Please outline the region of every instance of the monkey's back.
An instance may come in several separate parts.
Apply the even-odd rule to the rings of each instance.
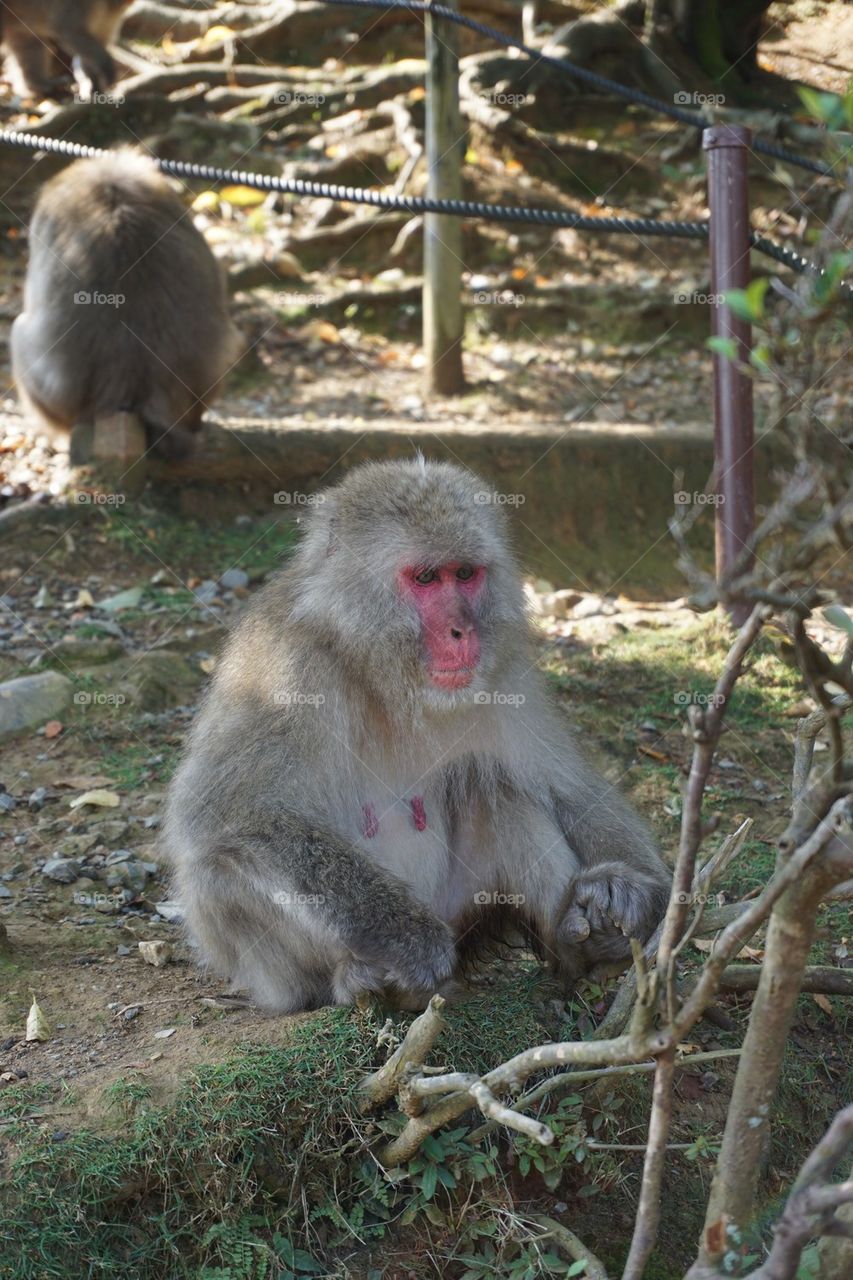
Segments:
[[[33,395],[61,425],[121,410],[136,412],[149,424],[166,429],[181,417],[190,426],[193,413],[197,419],[237,351],[237,335],[228,316],[227,295],[221,269],[183,204],[150,160],[128,150],[102,158],[76,162],[47,184],[39,198],[30,228],[31,255],[25,290],[25,359],[38,381],[39,357],[50,352],[51,371]]]

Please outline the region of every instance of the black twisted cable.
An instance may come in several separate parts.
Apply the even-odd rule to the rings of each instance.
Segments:
[[[377,8],[386,10],[399,9],[415,13],[428,13],[467,28],[502,46],[519,50],[530,58],[552,66],[575,79],[607,93],[611,93],[673,119],[700,129],[710,124],[700,113],[666,103],[643,91],[626,86],[563,58],[547,54],[486,24],[461,14],[443,5],[422,0],[321,0],[326,4],[347,7]],[[839,180],[831,165],[806,158],[775,144],[756,139],[751,144],[753,150],[797,166],[822,176],[832,176]]]

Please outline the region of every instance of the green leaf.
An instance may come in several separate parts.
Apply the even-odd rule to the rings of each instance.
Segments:
[[[587,1268],[587,1264],[585,1259],[579,1259],[572,1263],[568,1270],[567,1275],[571,1277],[577,1276],[585,1273]]]
[[[421,1190],[426,1200],[431,1200],[435,1193],[438,1179],[438,1172],[436,1166],[432,1165],[427,1167],[424,1171],[421,1183]]]
[[[707,339],[707,347],[715,354],[725,357],[733,362],[737,360],[738,354],[738,350],[737,343],[732,339],[717,336],[713,336]]]
[[[846,122],[846,104],[845,99],[834,93],[820,92],[806,86],[802,85],[797,87],[798,94],[806,109],[814,118],[823,123],[830,129],[842,129]]]

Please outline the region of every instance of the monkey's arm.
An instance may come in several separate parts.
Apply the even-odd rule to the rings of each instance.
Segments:
[[[246,843],[253,864],[251,872],[280,905],[306,911],[351,952],[362,974],[369,970],[381,986],[390,982],[410,991],[434,991],[454,971],[455,945],[451,929],[411,895],[403,883],[377,865],[358,848],[329,830],[317,827],[297,815],[277,813],[263,832],[253,835]],[[246,871],[243,851],[238,852],[239,870]]]
[[[662,916],[669,896],[671,875],[659,856],[653,836],[640,817],[611,784],[584,765],[580,766],[573,788],[562,786],[552,792],[555,818],[580,865],[567,886],[564,915],[559,928],[564,941],[579,943],[588,938],[593,949],[608,951],[608,937],[616,929],[621,936],[647,940]]]
[[[96,37],[90,34],[81,20],[76,22],[63,33],[63,46],[71,57],[73,66],[81,70],[96,92],[105,92],[115,82],[116,72],[114,60],[109,52]]]

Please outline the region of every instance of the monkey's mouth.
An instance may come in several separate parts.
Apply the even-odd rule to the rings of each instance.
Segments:
[[[429,674],[431,682],[438,688],[451,691],[467,687],[471,682],[475,673],[475,667],[468,666],[443,669],[430,669]]]

